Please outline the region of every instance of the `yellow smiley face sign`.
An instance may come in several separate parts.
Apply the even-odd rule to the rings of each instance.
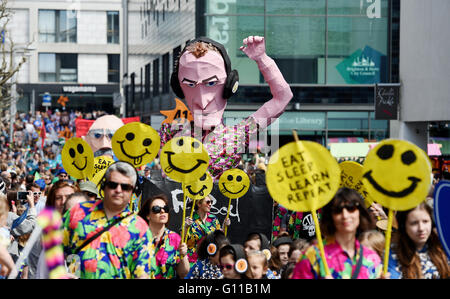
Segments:
[[[363,166],[363,179],[364,185],[370,196],[383,206],[393,210],[400,211],[412,209],[424,200],[428,194],[431,183],[431,167],[428,158],[422,150],[415,145],[407,141],[390,139],[382,141],[368,153]]]
[[[286,144],[273,154],[270,160],[266,174],[267,187],[272,198],[288,209],[294,211],[312,211],[321,208],[331,200],[340,186],[340,177],[341,171],[337,162],[327,149],[318,143],[307,141],[299,141]]]
[[[69,175],[77,179],[83,179],[91,176],[93,171],[93,167],[94,155],[92,150],[88,143],[81,138],[74,137],[68,140],[65,144],[61,152],[61,157],[63,166]]]
[[[222,194],[226,197],[232,199],[240,198],[246,194],[250,186],[250,181],[248,175],[243,171],[239,169],[229,169],[222,173],[219,179],[219,189]]]
[[[202,177],[202,175],[206,173],[209,163],[210,158],[205,148],[201,142],[194,138],[185,136],[180,137],[176,137],[167,142],[163,147],[160,154],[160,162],[162,169],[167,176],[178,182],[185,182],[193,181]]]
[[[128,162],[136,168],[151,162],[155,158],[159,151],[160,147],[160,137],[157,131],[148,125],[140,122],[131,122],[121,127],[116,131],[111,140],[112,148],[114,153],[119,160]]]
[[[346,187],[358,191],[363,197],[365,201],[366,207],[369,207],[373,202],[364,186],[362,179],[363,166],[359,163],[352,161],[344,161],[339,164],[341,171],[341,187]]]
[[[213,186],[213,181],[211,175],[207,172],[199,179],[195,181],[186,183],[183,184],[183,191],[189,198],[197,200],[205,198],[205,197],[211,193]]]

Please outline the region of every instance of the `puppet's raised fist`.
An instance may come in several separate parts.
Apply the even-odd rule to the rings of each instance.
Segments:
[[[249,36],[242,41],[244,45],[240,47],[240,50],[244,52],[249,58],[256,61],[262,58],[265,54],[265,44],[264,37],[256,36]]]

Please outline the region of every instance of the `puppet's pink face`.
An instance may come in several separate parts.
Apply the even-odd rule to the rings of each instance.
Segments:
[[[200,126],[204,129],[208,129],[221,123],[223,114],[227,103],[223,96],[223,91],[226,78],[227,77],[224,64],[224,60],[220,54],[214,51],[208,51],[204,56],[197,58],[189,52],[185,52],[181,57],[179,61],[179,67],[178,76],[181,87],[185,96],[186,102],[194,117],[194,122],[196,126]]]

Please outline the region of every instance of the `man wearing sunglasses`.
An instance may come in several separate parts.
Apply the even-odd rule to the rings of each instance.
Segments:
[[[96,279],[103,278],[150,278],[150,264],[154,259],[148,249],[151,245],[152,235],[146,222],[131,211],[129,205],[137,180],[137,173],[133,166],[126,162],[119,161],[110,165],[105,173],[105,180],[101,187],[105,196],[103,200],[85,202],[74,207],[63,216],[65,235],[63,243],[66,255],[77,254],[80,260],[80,278]],[[92,237],[103,230],[105,231],[96,237]],[[86,244],[91,239],[95,240]],[[91,250],[95,251],[94,255]]]

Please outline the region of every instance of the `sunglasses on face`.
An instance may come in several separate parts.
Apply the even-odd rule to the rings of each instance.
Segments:
[[[223,269],[229,270],[233,269],[234,265],[235,264],[220,264],[219,266],[220,270],[225,270]]]
[[[109,188],[114,190],[115,189],[120,185],[122,190],[125,191],[129,191],[133,190],[134,186],[130,185],[132,184],[119,183],[111,181],[106,181],[105,184],[105,186]]]
[[[349,212],[351,213],[357,210],[359,206],[359,204],[357,203],[346,203],[346,204],[338,206],[332,208],[332,213],[337,214],[343,213],[342,212],[344,208]]]
[[[97,194],[89,192],[86,192],[86,195],[89,197],[95,197],[96,199],[97,195]]]
[[[207,205],[211,205],[212,204],[212,200],[207,200],[203,202],[207,204]]]
[[[109,138],[107,139],[111,140],[115,132],[110,130],[97,129],[93,129],[88,132],[88,134],[96,139],[100,139],[104,137]]]
[[[40,196],[41,194],[41,192],[33,192],[33,195],[36,196]]]
[[[154,206],[151,208],[151,212],[155,214],[157,214],[161,212],[162,210],[165,213],[169,213],[169,208],[170,210],[169,205],[168,207],[167,205],[163,207],[159,206]]]

